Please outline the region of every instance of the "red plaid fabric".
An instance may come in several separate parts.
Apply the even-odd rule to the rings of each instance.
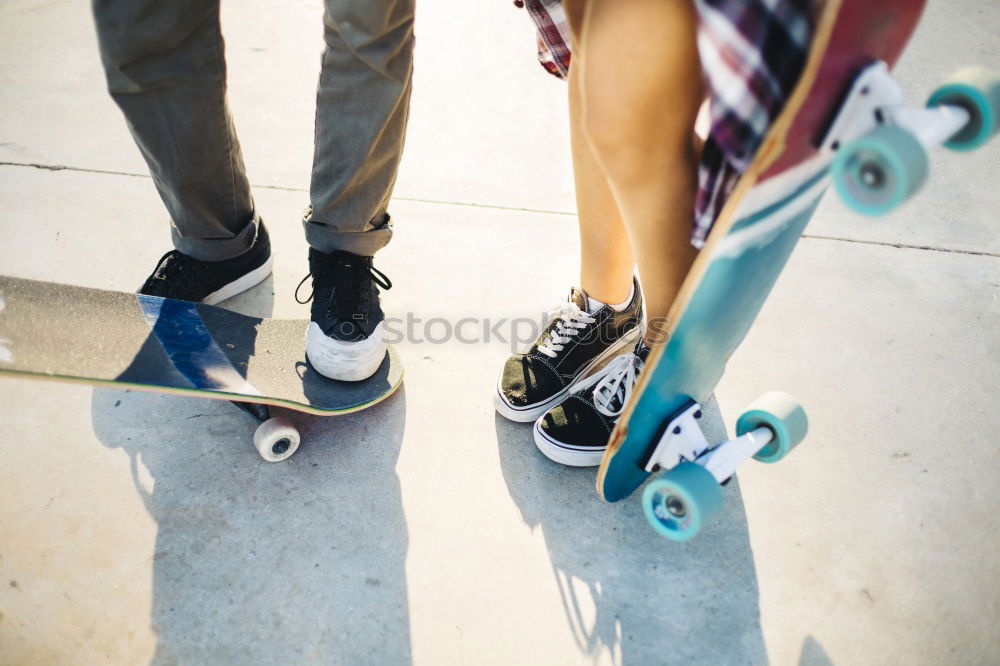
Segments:
[[[571,53],[570,45],[571,39],[568,23],[560,0],[515,0],[515,5],[526,8],[535,23],[538,34],[538,58],[544,69],[558,78],[565,79],[568,75]]]
[[[710,130],[701,157],[691,243],[700,248],[743,171],[748,167],[765,134],[791,94],[804,65],[813,33],[817,0],[695,0],[699,16],[698,48],[709,98]],[[560,0],[515,0],[516,5],[526,7],[538,30],[538,57],[546,71],[560,78],[567,77],[571,60],[570,33]]]

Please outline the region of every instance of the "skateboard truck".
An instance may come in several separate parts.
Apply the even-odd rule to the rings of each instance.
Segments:
[[[262,404],[237,401],[230,401],[237,407],[253,416],[257,421],[262,423],[270,418],[270,412],[268,406]]]
[[[927,178],[929,167],[928,151],[942,145],[954,150],[965,151],[978,147],[1000,130],[1000,76],[982,68],[969,68],[956,72],[931,95],[925,107],[907,106],[902,89],[883,61],[875,61],[866,66],[856,75],[829,126],[818,143],[820,155],[833,161],[831,169],[834,183],[843,200],[856,211],[870,215],[878,215],[888,212],[914,194]]]
[[[693,402],[670,421],[646,462],[644,470],[651,473],[661,469],[672,469],[685,460],[698,464],[710,472],[718,483],[723,483],[731,477],[739,466],[774,440],[774,433],[768,426],[761,426],[737,437],[713,446],[709,443],[699,423],[703,413],[700,403]]]
[[[762,396],[750,405],[737,422],[737,437],[712,446],[698,422],[703,413],[701,406],[693,400],[668,421],[657,442],[643,464],[645,471],[652,472],[662,468],[668,471],[647,485],[643,493],[643,509],[648,521],[662,535],[673,540],[687,540],[696,534],[721,511],[723,501],[721,485],[731,478],[739,466],[751,457],[763,462],[775,462],[781,459],[805,437],[808,425],[804,410],[789,394],[773,391]]]
[[[962,106],[946,104],[927,108],[906,106],[903,89],[892,75],[884,61],[875,61],[861,70],[852,83],[846,97],[820,144],[820,149],[825,153],[832,153],[879,126],[888,125],[899,127],[911,133],[925,150],[941,145],[970,121],[970,112]]]
[[[644,467],[645,471],[651,473],[661,469],[673,469],[684,459],[693,461],[710,446],[698,422],[703,414],[701,405],[693,401],[676,416],[668,422],[661,436],[649,456]]]

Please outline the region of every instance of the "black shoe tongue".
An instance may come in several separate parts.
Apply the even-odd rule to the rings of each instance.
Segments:
[[[588,297],[583,290],[574,287],[571,290],[568,298],[569,302],[575,303],[583,312],[588,312]]]
[[[650,351],[649,347],[646,345],[641,338],[637,343],[634,352],[644,363],[646,361],[649,355]]]

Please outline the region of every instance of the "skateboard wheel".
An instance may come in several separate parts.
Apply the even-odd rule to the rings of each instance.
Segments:
[[[779,461],[804,439],[808,429],[808,421],[804,408],[790,395],[780,391],[772,391],[761,396],[751,404],[738,420],[736,428],[738,437],[763,426],[770,429],[774,436],[772,441],[759,450],[754,457],[758,461],[770,463]]]
[[[657,532],[668,539],[675,541],[686,541],[693,537],[720,512],[723,502],[723,491],[710,472],[701,466],[690,462],[682,462],[659,478],[649,483],[643,493],[642,503],[646,518]]]
[[[269,462],[280,462],[290,457],[297,449],[300,443],[300,436],[298,430],[284,417],[273,417],[261,423],[256,430],[253,438],[255,447],[263,459]]]
[[[850,208],[865,215],[881,215],[891,210],[917,191],[926,179],[928,171],[928,159],[925,151],[917,139],[904,129],[894,126],[880,126],[839,150],[832,166],[832,172],[834,183],[841,197]]]
[[[955,72],[938,88],[931,94],[926,106],[947,105],[960,106],[968,111],[971,117],[969,123],[943,144],[950,149],[961,151],[971,150],[983,144],[1000,130],[1000,76],[982,67],[969,67]]]

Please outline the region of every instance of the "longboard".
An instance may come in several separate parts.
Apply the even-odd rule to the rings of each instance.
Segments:
[[[699,429],[700,404],[709,398],[722,376],[727,361],[751,327],[832,178],[850,205],[863,212],[881,213],[910,196],[926,176],[926,148],[942,143],[960,149],[974,147],[996,132],[1000,113],[1000,85],[997,78],[981,71],[961,75],[932,95],[932,109],[902,112],[902,94],[887,70],[897,61],[916,26],[924,5],[923,0],[828,0],[820,12],[806,64],[793,93],[719,215],[668,314],[667,341],[651,352],[629,405],[619,419],[598,472],[597,490],[605,500],[618,501],[633,493],[655,470],[670,470],[646,486],[642,502],[648,520],[659,533],[673,540],[691,539],[722,505],[721,483],[730,477],[738,464],[750,457],[771,462],[779,460],[806,435],[807,421],[803,410],[788,394],[770,393],[749,408],[737,425],[737,439],[721,444],[706,441]]]
[[[263,421],[253,439],[265,460],[284,460],[298,447],[298,433],[285,418],[271,418],[265,406],[278,406],[318,415],[341,415],[368,408],[390,396],[402,384],[402,364],[392,348],[372,378],[358,382],[335,381],[323,377],[308,364],[303,350],[308,321],[251,317],[219,307],[151,296],[0,276],[0,374],[152,391],[234,401]]]

